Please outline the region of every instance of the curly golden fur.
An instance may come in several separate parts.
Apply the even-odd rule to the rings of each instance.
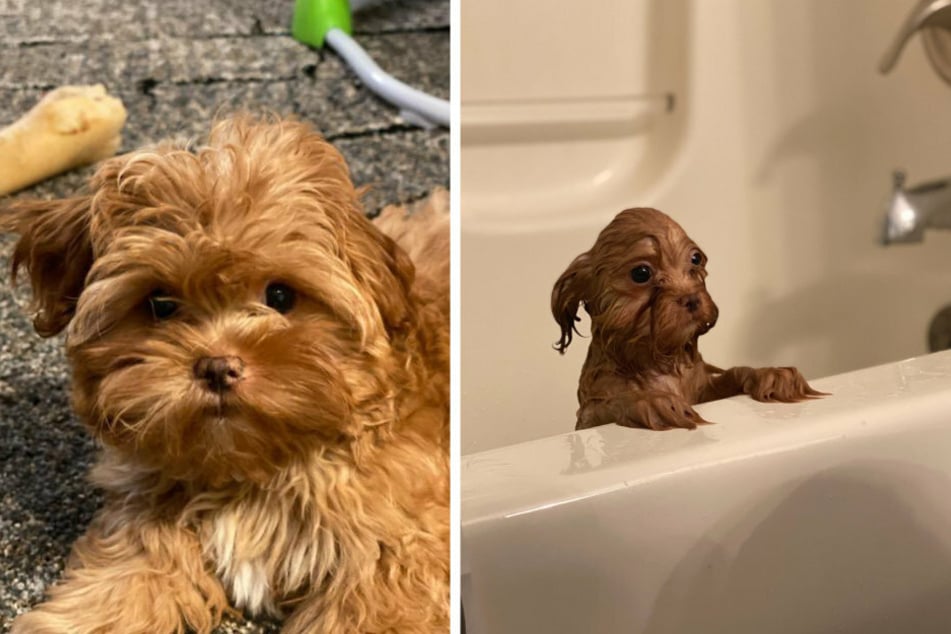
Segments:
[[[704,362],[697,348],[698,339],[715,325],[719,311],[705,288],[707,257],[675,221],[656,209],[636,208],[623,211],[600,233],[593,247],[576,258],[553,286],[551,312],[561,328],[561,337],[554,347],[563,354],[572,340],[579,307],[583,306],[591,318],[591,342],[579,382],[577,430],[610,423],[653,429],[692,428],[706,422],[693,409],[691,405],[745,393],[757,400],[789,402],[820,396],[795,368],[763,368],[735,367],[725,371]]]
[[[93,176],[88,193],[66,200],[15,201],[1,218],[0,226],[21,235],[13,256],[13,275],[25,268],[34,291],[36,330],[45,337],[67,330],[66,347],[73,371],[74,409],[104,448],[91,479],[106,492],[106,503],[74,548],[63,580],[49,590],[48,600],[15,621],[13,632],[125,633],[210,632],[229,609],[284,617],[284,632],[432,633],[448,630],[449,546],[449,245],[447,192],[438,191],[412,215],[402,208],[387,208],[375,225],[365,218],[342,155],[304,123],[238,116],[215,123],[207,144],[193,152],[171,143],[110,159]]]

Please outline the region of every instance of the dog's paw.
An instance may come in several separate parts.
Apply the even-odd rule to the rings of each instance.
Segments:
[[[702,418],[685,399],[676,395],[664,393],[646,395],[635,401],[618,419],[618,424],[633,427],[641,427],[659,431],[677,428],[694,429],[699,425],[712,423]]]
[[[753,370],[743,383],[743,391],[755,400],[765,402],[784,402],[788,403],[827,396],[828,394],[813,389],[799,371],[792,367],[783,367],[779,368],[757,368]]]
[[[58,618],[52,618],[38,611],[33,611],[18,616],[13,622],[10,630],[10,634],[63,634],[71,631],[70,627]]]
[[[683,397],[668,392],[638,392],[604,400],[592,400],[584,404],[578,413],[577,429],[586,429],[612,423],[627,427],[649,429],[659,431],[677,428],[694,429],[699,425],[712,423],[702,418]]]

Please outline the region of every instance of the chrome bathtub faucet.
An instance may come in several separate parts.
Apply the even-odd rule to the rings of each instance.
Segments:
[[[925,229],[951,229],[951,179],[929,181],[908,189],[905,188],[905,173],[896,170],[893,177],[894,187],[886,209],[882,238],[883,245],[898,243],[915,243],[923,241]]]
[[[935,55],[940,58],[943,54],[935,41],[938,37],[934,29],[951,29],[951,0],[920,0],[905,20],[896,37],[883,56],[879,65],[880,72],[886,74],[894,68],[904,47],[914,34],[921,31],[927,53],[930,61],[935,65]],[[935,68],[942,76],[948,79],[944,74],[944,70],[939,62]]]

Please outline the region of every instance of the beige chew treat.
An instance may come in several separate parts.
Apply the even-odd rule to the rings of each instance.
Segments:
[[[102,85],[89,86],[63,86],[47,94],[33,108],[17,121],[0,131],[0,195],[5,195],[70,169],[95,162],[114,155],[121,142],[120,132],[128,115],[121,101],[109,95]]]

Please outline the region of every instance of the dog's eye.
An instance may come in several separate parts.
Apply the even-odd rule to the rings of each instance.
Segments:
[[[148,299],[151,311],[155,319],[160,320],[166,320],[175,314],[178,309],[178,303],[164,295],[165,294],[157,291],[151,295]]]
[[[694,251],[691,257],[691,262],[694,266],[698,266],[702,264],[703,260],[702,254],[698,251]]]
[[[266,296],[266,305],[271,308],[282,314],[286,313],[292,309],[296,301],[296,293],[293,288],[281,283],[272,283],[267,286],[265,294]]]
[[[650,280],[652,275],[652,271],[650,267],[646,265],[640,265],[631,270],[631,277],[634,282],[639,284],[643,284]]]

